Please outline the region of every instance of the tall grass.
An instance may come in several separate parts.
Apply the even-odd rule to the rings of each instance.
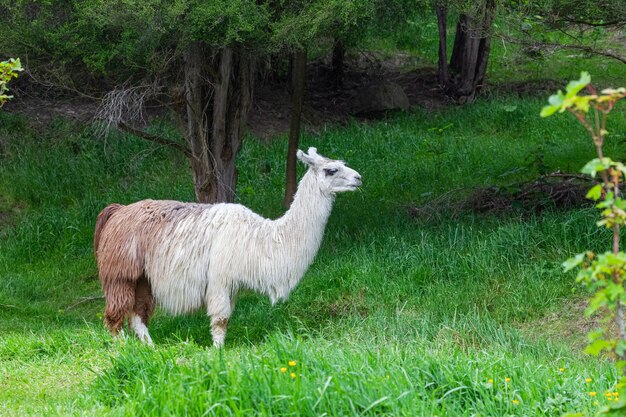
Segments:
[[[156,348],[141,347],[132,336],[115,342],[101,328],[102,299],[91,245],[94,218],[110,202],[128,203],[143,198],[193,199],[190,171],[184,158],[156,145],[117,134],[99,141],[86,128],[58,121],[41,135],[14,116],[0,115],[0,133],[7,144],[0,167],[1,209],[11,214],[0,229],[0,373],[4,389],[0,391],[0,415],[403,415],[557,415],[568,410],[593,411],[616,382],[610,364],[579,354],[584,334],[565,335],[567,327],[582,325],[565,310],[580,299],[572,276],[561,273],[560,261],[582,248],[602,248],[607,237],[593,226],[594,212],[588,209],[532,215],[516,211],[505,216],[466,214],[453,218],[443,212],[436,221],[412,216],[409,209],[455,189],[506,184],[536,178],[539,169],[577,171],[594,152],[579,129],[563,119],[541,120],[537,117],[542,102],[530,99],[501,99],[435,113],[416,111],[378,122],[329,129],[317,135],[304,135],[301,147],[316,146],[322,154],[344,159],[364,176],[362,191],[338,196],[318,258],[288,302],[271,307],[267,299],[253,293],[242,293],[230,325],[225,351],[212,349],[208,322],[202,313],[173,318],[158,311],[150,326]],[[239,158],[238,201],[269,217],[280,216],[286,140],[280,137],[267,146],[248,137]],[[626,118],[618,114],[610,131],[616,132],[606,154],[622,160]],[[543,332],[542,320],[553,313],[564,317],[563,332]]]

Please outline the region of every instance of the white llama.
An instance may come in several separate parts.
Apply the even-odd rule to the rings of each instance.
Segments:
[[[299,185],[290,209],[277,220],[265,219],[240,204],[200,204],[161,200],[144,200],[125,206],[114,204],[108,206],[98,215],[94,237],[94,244],[100,278],[106,298],[105,322],[114,335],[119,332],[125,319],[142,341],[152,344],[147,325],[153,310],[155,300],[172,314],[191,312],[204,305],[211,320],[212,337],[215,347],[223,346],[229,319],[233,311],[237,293],[241,289],[249,289],[268,295],[272,303],[286,299],[303,276],[318,251],[336,193],[355,190],[362,184],[360,175],[341,161],[328,159],[318,154],[315,148],[309,148],[308,154],[298,150],[297,158],[309,166]]]

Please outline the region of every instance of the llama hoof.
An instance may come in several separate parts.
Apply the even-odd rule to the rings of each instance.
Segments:
[[[115,334],[113,334],[113,340],[117,343],[122,343],[122,344],[126,343],[126,342],[128,338],[126,331],[123,329],[120,330],[120,331]]]
[[[139,340],[146,344],[150,346],[155,346],[151,338],[147,326],[143,322],[140,316],[133,314],[129,321],[130,326],[135,332]]]
[[[140,338],[140,339],[144,344],[150,346],[150,347],[154,347],[154,344],[150,336],[148,335],[144,336],[146,337]]]

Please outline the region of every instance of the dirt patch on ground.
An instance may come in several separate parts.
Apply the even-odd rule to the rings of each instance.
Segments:
[[[539,79],[514,82],[500,83],[487,86],[485,93],[505,94],[507,95],[514,94],[520,96],[525,96],[546,97],[555,93],[557,90],[562,89],[566,82],[562,80]]]
[[[342,124],[352,118],[360,120],[365,117],[355,114],[354,104],[358,91],[368,85],[382,81],[392,82],[401,86],[409,99],[410,106],[430,110],[442,108],[450,103],[438,86],[436,71],[431,68],[418,69],[407,72],[397,70],[389,70],[385,67],[379,68],[377,72],[360,68],[356,66],[347,66],[344,74],[342,88],[336,89],[329,78],[330,68],[322,60],[309,65],[309,74],[304,102],[302,119],[306,130],[315,131],[329,124]],[[290,96],[285,87],[266,85],[260,87],[256,92],[253,108],[250,115],[249,127],[254,134],[265,139],[288,131],[289,127]]]
[[[599,316],[586,317],[585,313],[588,303],[586,299],[579,298],[567,301],[557,310],[550,313],[539,319],[524,323],[519,326],[520,331],[524,336],[535,340],[544,339],[562,342],[566,343],[572,346],[573,350],[582,352],[586,347],[588,343],[587,334],[601,326],[601,322]],[[616,329],[614,326],[609,328],[609,331],[615,333]]]
[[[330,124],[342,124],[353,118],[361,119],[354,115],[353,101],[359,90],[373,83],[384,81],[396,83],[403,88],[412,107],[418,107],[431,110],[446,106],[449,102],[437,84],[436,68],[428,67],[414,69],[420,60],[410,56],[401,54],[386,57],[380,54],[370,52],[350,54],[346,58],[341,88],[337,88],[331,76],[330,56],[309,62],[307,69],[307,80],[302,117],[304,128],[309,131],[317,131]],[[98,101],[70,94],[64,91],[60,97],[54,97],[50,90],[41,95],[35,93],[37,86],[31,85],[28,92],[15,91],[16,98],[3,107],[4,111],[24,114],[35,127],[45,126],[57,117],[82,122],[92,121],[98,107]],[[248,124],[249,129],[253,134],[266,140],[277,135],[288,132],[290,116],[290,96],[286,80],[269,82],[257,82]],[[148,114],[155,115],[164,113],[157,109]]]
[[[28,119],[30,124],[36,127],[39,127],[47,125],[56,118],[61,118],[73,121],[88,122],[92,120],[98,106],[97,102],[93,100],[75,97],[69,97],[53,99],[54,98],[39,97],[30,95],[16,95],[15,99],[7,103],[2,109],[6,111],[25,115]]]
[[[524,214],[538,215],[545,210],[569,210],[580,207],[591,205],[590,200],[586,198],[586,193],[596,182],[588,176],[558,172],[554,172],[531,181],[500,186],[480,187],[451,190],[431,200],[421,204],[412,204],[407,207],[408,216],[423,221],[438,221],[444,216],[448,218],[457,218],[465,213],[506,215],[516,211]]]
[[[8,222],[10,218],[10,214],[7,212],[0,211],[0,228],[4,226]]]

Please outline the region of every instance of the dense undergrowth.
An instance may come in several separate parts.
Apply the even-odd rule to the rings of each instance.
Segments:
[[[600,248],[607,237],[593,226],[593,209],[479,215],[468,212],[454,219],[443,213],[435,222],[410,215],[409,206],[427,203],[438,195],[459,188],[500,185],[532,179],[544,171],[576,172],[594,151],[576,128],[562,119],[539,120],[542,99],[501,98],[437,112],[412,112],[377,122],[334,128],[303,137],[301,147],[316,146],[323,155],[344,159],[362,174],[364,185],[359,192],[338,197],[318,258],[288,302],[272,307],[266,298],[250,293],[243,294],[232,319],[224,351],[212,349],[208,322],[202,313],[176,318],[158,312],[150,326],[156,348],[143,347],[132,337],[114,342],[100,324],[103,305],[92,249],[93,222],[100,209],[112,202],[128,203],[142,198],[194,199],[187,161],[168,149],[115,133],[105,140],[95,138],[89,128],[58,120],[41,132],[30,128],[25,119],[0,113],[0,134],[3,140],[0,170],[0,335],[0,415],[248,415],[253,412],[262,415],[556,415],[569,410],[592,411],[606,402],[616,378],[609,363],[580,354],[587,326],[580,317],[579,293],[572,276],[561,273],[561,261],[584,248]],[[237,201],[268,217],[280,216],[286,140],[279,137],[268,145],[248,137],[240,156]],[[606,152],[615,159],[625,159],[626,121],[623,113],[612,119],[614,135]],[[543,320],[556,314],[560,319],[555,329]],[[172,128],[163,120],[152,127],[162,131]]]

